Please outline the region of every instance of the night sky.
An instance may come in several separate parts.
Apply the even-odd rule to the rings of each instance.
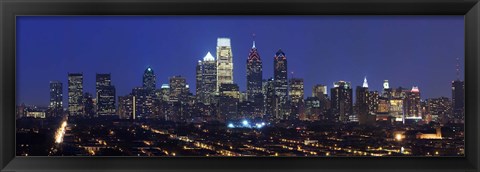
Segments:
[[[67,73],[84,72],[84,92],[95,93],[95,73],[111,73],[113,82],[117,90],[117,97],[130,93],[133,87],[141,86],[143,72],[147,66],[152,66],[156,75],[158,89],[164,83],[168,83],[168,78],[175,75],[186,76],[191,92],[195,93],[195,65],[209,51],[215,56],[217,37],[231,37],[234,66],[234,80],[243,92],[246,88],[246,60],[252,44],[252,34],[255,33],[256,46],[263,61],[263,79],[273,77],[273,56],[280,47],[287,56],[289,73],[293,71],[295,77],[305,78],[305,96],[310,96],[312,86],[316,84],[326,84],[330,90],[334,81],[342,80],[350,81],[354,87],[362,84],[364,76],[367,76],[370,90],[381,90],[383,80],[388,79],[392,88],[419,86],[422,99],[442,96],[451,97],[451,81],[457,78],[455,70],[456,58],[460,58],[461,73],[459,78],[463,80],[464,42],[464,16],[277,16],[202,16],[38,16],[22,16],[17,18],[17,103],[47,106],[49,101],[49,80],[60,80],[64,85],[64,104],[67,105]]]

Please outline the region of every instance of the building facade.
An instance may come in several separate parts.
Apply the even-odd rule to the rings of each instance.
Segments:
[[[289,104],[288,99],[289,101],[288,88],[288,78],[287,59],[284,52],[280,49],[279,49],[275,55],[274,60],[274,87],[276,96],[279,100],[275,102],[278,109],[274,114],[275,118],[278,120],[289,119]]]
[[[338,122],[349,122],[351,118],[352,115],[353,117],[353,109],[352,90],[350,82],[343,81],[339,81],[334,83],[334,87],[331,90],[331,105],[333,117],[333,121]]]
[[[221,84],[232,84],[233,82],[233,57],[231,45],[230,40],[230,38],[218,38],[217,41],[217,46],[216,50],[217,58],[217,91],[218,93]]]
[[[50,104],[49,102],[50,115],[55,117],[63,114],[63,85],[61,82],[57,81],[50,81]]]
[[[82,102],[83,98],[82,99],[83,93],[83,74],[79,73],[69,73],[68,76],[68,111],[70,115],[75,116],[83,115],[84,107]]]

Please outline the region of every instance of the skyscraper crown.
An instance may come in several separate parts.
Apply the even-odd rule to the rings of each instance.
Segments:
[[[366,76],[364,79],[363,86],[364,88],[368,88],[368,84]]]
[[[217,46],[231,46],[230,42],[230,38],[218,38],[217,41]]]
[[[203,61],[215,61],[215,59],[211,54],[209,51],[203,59]]]

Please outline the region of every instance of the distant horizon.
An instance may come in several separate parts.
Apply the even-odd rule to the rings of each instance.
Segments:
[[[353,91],[362,84],[366,75],[370,90],[381,91],[383,80],[389,80],[390,88],[419,86],[422,99],[444,97],[451,98],[451,82],[457,79],[455,67],[457,62],[456,58],[460,58],[460,80],[464,79],[464,16],[297,16],[293,17],[213,16],[203,17],[183,16],[131,17],[121,16],[76,16],[72,17],[48,16],[22,16],[17,18],[17,104],[47,106],[49,101],[49,81],[58,81],[63,82],[64,108],[67,104],[68,94],[67,73],[84,73],[84,92],[95,93],[95,73],[111,73],[112,81],[117,90],[116,97],[128,94],[134,87],[141,86],[142,73],[149,65],[154,70],[157,82],[155,87],[160,88],[162,84],[168,84],[168,77],[179,75],[185,76],[191,92],[195,95],[195,64],[210,51],[216,59],[216,38],[221,37],[231,37],[234,63],[234,82],[239,85],[241,91],[246,91],[246,60],[252,44],[254,33],[257,48],[263,63],[263,79],[273,78],[273,55],[280,47],[287,56],[289,78],[300,78],[304,79],[305,98],[311,96],[312,87],[317,84],[327,85],[328,93],[333,86],[333,82],[341,80],[351,82]],[[226,25],[213,25],[224,22]]]

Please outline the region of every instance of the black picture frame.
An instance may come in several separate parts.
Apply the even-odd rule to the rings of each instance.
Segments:
[[[97,0],[0,0],[0,39],[0,66],[0,171],[457,171],[468,172],[479,171],[480,158],[479,141],[480,137],[479,126],[479,89],[478,85],[479,77],[480,6],[477,0],[202,0]],[[361,157],[320,157],[316,158],[290,157],[147,157],[15,157],[15,75],[16,71],[15,58],[15,18],[20,15],[465,15],[465,50],[466,128],[466,136],[465,157]]]

